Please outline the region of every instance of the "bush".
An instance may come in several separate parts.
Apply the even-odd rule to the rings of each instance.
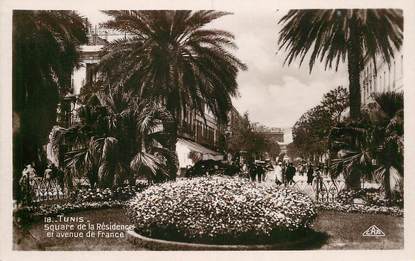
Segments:
[[[317,214],[310,198],[301,193],[284,188],[278,188],[274,186],[265,186],[242,179],[219,176],[211,176],[166,183],[153,186],[140,193],[127,204],[127,213],[138,233],[149,237],[169,240],[202,243],[241,244],[271,243],[270,240],[274,241],[292,239],[302,236],[309,231],[309,226]]]
[[[353,204],[353,199],[357,198],[361,198],[366,201],[367,205],[375,206],[388,207],[393,207],[391,206],[403,208],[403,198],[398,197],[390,200],[384,198],[380,190],[381,189],[367,188],[366,189],[354,190],[343,190],[339,192],[337,196],[336,201],[342,204]]]
[[[22,206],[15,209],[13,213],[14,218],[14,222],[21,227],[30,227],[32,223],[40,220],[44,217],[48,217],[77,212],[85,210],[99,209],[114,208],[120,208],[124,206],[126,202],[115,200],[111,201],[89,202],[77,203],[73,203],[69,202],[63,203],[57,203],[50,205],[42,205]]]
[[[121,187],[117,187],[112,189],[108,188],[104,189],[95,188],[97,189],[85,188],[74,191],[71,195],[71,199],[73,203],[92,202],[119,201],[125,201],[131,199],[136,193],[141,191],[148,187],[148,183],[140,183],[131,186],[129,185]]]
[[[84,188],[74,191],[70,194],[70,198],[56,201],[51,204],[48,202],[37,202],[27,206],[19,206],[14,209],[14,219],[16,223],[22,226],[30,225],[35,220],[45,216],[53,216],[61,214],[65,214],[90,209],[115,208],[123,207],[127,201],[133,197],[136,193],[144,190],[149,184],[146,182],[137,182],[137,184],[131,186],[115,187],[112,189],[98,189]]]
[[[316,205],[317,209],[322,210],[326,210],[342,212],[350,213],[373,214],[382,214],[387,215],[398,216],[402,217],[404,214],[404,209],[397,206],[393,206],[385,207],[387,206],[370,205],[352,204],[340,203],[336,201],[331,202],[317,202]]]

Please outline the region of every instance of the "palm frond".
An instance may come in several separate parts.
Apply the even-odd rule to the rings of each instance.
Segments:
[[[300,59],[300,66],[308,53],[311,52],[309,63],[310,72],[318,59],[325,62],[325,67],[338,69],[339,62],[344,62],[346,58],[348,50],[348,44],[353,37],[358,37],[361,44],[361,51],[364,56],[364,61],[373,61],[376,69],[375,57],[382,57],[389,65],[393,56],[393,48],[399,49],[402,44],[403,38],[403,17],[401,11],[393,9],[355,9],[351,10],[341,9],[311,9],[307,10],[291,10],[278,21],[284,25],[280,31],[279,46],[279,50],[283,49],[288,52],[284,62],[290,65],[296,58]],[[356,25],[361,34],[357,35],[352,32],[352,26]]]
[[[188,105],[199,110],[204,117],[204,104],[207,104],[211,111],[221,120],[226,120],[227,113],[231,107],[231,97],[236,95],[237,84],[235,79],[238,71],[246,69],[245,65],[229,52],[226,48],[235,48],[233,35],[226,31],[213,29],[205,29],[203,25],[228,14],[224,12],[210,11],[106,11],[113,19],[102,26],[135,35],[123,40],[118,40],[111,43],[105,49],[100,65],[104,77],[118,88],[130,89],[139,97],[152,97],[154,101],[166,98],[167,107],[172,116],[185,110]]]
[[[153,179],[160,175],[167,177],[168,177],[168,172],[164,163],[163,160],[156,156],[149,153],[143,152],[138,152],[134,157],[131,162],[130,165],[131,169],[138,173],[140,175],[147,176],[147,178]]]

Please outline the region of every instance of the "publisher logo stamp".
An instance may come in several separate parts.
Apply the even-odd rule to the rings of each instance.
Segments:
[[[367,230],[363,232],[362,236],[369,237],[384,237],[385,235],[385,233],[375,225],[370,226]]]

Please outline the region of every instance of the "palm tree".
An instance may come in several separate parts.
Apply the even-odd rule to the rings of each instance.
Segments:
[[[236,48],[233,35],[226,31],[204,28],[210,22],[228,14],[224,12],[204,11],[104,11],[114,19],[103,24],[104,27],[126,33],[126,38],[113,41],[104,48],[99,68],[106,83],[111,83],[111,88],[120,88],[124,91],[131,91],[134,96],[141,98],[145,97],[161,102],[174,118],[173,123],[164,125],[165,130],[171,133],[165,144],[171,151],[175,151],[177,139],[178,119],[181,114],[191,109],[196,109],[203,117],[205,112],[205,105],[209,108],[220,122],[225,122],[227,118],[227,112],[232,108],[231,97],[237,95],[237,87],[236,76],[240,69],[246,70],[246,66],[226,49],[231,48]],[[169,162],[172,178],[177,174],[177,155],[175,161]]]
[[[331,146],[331,150],[335,152],[340,152],[337,159],[333,160],[334,176],[343,173],[348,181],[348,184],[355,188],[359,187],[359,180],[362,175],[376,178],[384,186],[386,198],[390,198],[394,189],[390,181],[394,180],[398,185],[402,185],[402,181],[404,172],[403,167],[403,136],[404,132],[403,125],[403,93],[386,92],[374,95],[374,100],[364,112],[364,116],[359,123],[353,122],[347,123],[342,126],[338,126],[332,129],[329,140]],[[371,163],[376,162],[375,166]]]
[[[14,126],[13,135],[13,159],[15,180],[19,180],[19,176],[25,163],[32,162],[40,163],[39,155],[43,145],[47,143],[47,137],[56,120],[56,111],[60,96],[66,94],[70,88],[70,79],[73,68],[79,65],[78,61],[79,55],[77,46],[87,42],[86,29],[83,18],[73,11],[38,11],[16,10],[13,13],[13,119]]]
[[[373,170],[372,162],[374,149],[373,146],[374,132],[366,123],[361,121],[359,122],[355,122],[341,123],[332,129],[329,136],[329,148],[332,155],[331,166],[332,169],[331,176],[332,180],[336,178],[341,174],[343,174],[347,188],[356,190],[361,188],[361,178],[363,177],[371,179]]]
[[[403,179],[404,171],[403,166],[404,144],[404,112],[403,107],[404,105],[402,93],[387,92],[374,95],[374,101],[372,104],[370,113],[371,117],[371,121],[379,127],[377,141],[378,145],[376,152],[377,167],[374,172],[375,176],[383,185],[387,199],[391,197],[396,184],[401,190],[403,186]]]
[[[284,49],[288,52],[285,59],[285,63],[291,64],[295,59],[300,58],[300,66],[310,51],[309,65],[310,73],[316,61],[325,62],[325,68],[333,68],[338,69],[339,63],[347,61],[347,68],[349,75],[349,89],[350,115],[353,120],[357,120],[360,116],[361,99],[360,88],[360,74],[366,62],[372,62],[376,72],[376,58],[380,56],[389,66],[394,56],[394,48],[399,50],[403,41],[403,18],[401,10],[391,9],[326,9],[322,10],[291,10],[278,21],[284,24],[280,32],[279,49]]]
[[[170,114],[164,110],[161,106],[150,101],[139,101],[126,93],[117,93],[107,94],[100,92],[91,96],[83,107],[79,108],[80,123],[65,129],[60,129],[60,135],[55,135],[52,141],[53,147],[58,148],[66,143],[73,147],[65,154],[65,165],[69,170],[67,180],[70,187],[72,176],[82,177],[86,175],[92,187],[108,187],[121,184],[126,179],[133,183],[138,174],[153,182],[164,181],[168,176],[165,161],[173,156],[171,152],[161,146],[160,127],[164,122],[171,120]]]

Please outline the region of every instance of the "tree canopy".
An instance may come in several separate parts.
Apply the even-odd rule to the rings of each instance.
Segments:
[[[274,158],[280,154],[280,148],[277,142],[262,132],[257,132],[258,123],[254,123],[250,121],[248,113],[245,113],[241,119],[231,126],[231,134],[228,140],[228,151],[234,153],[242,151],[246,151],[250,156],[255,157],[260,157],[266,154]]]
[[[40,157],[42,153],[42,146],[47,143],[48,135],[56,121],[57,104],[62,96],[68,93],[71,87],[71,75],[73,68],[79,66],[79,57],[78,46],[87,42],[87,33],[83,18],[73,11],[14,10],[13,15],[13,89],[12,100],[14,129],[13,133],[14,173],[19,176],[24,165],[30,162],[45,163]]]
[[[291,10],[278,21],[284,25],[279,33],[279,48],[286,51],[285,63],[289,65],[298,58],[300,66],[308,56],[310,72],[316,62],[324,62],[325,68],[333,68],[337,70],[340,62],[346,63],[349,75],[349,98],[351,119],[357,120],[360,116],[361,103],[360,90],[360,74],[366,62],[372,62],[376,71],[376,58],[381,57],[389,66],[394,56],[394,52],[401,47],[403,40],[403,19],[402,10],[394,9],[310,9],[306,10]]]
[[[373,102],[369,103],[363,112],[363,117],[359,122],[347,121],[341,123],[333,127],[329,139],[331,152],[333,160],[332,169],[334,170],[331,175],[336,176],[342,173],[350,184],[360,189],[360,178],[363,176],[370,178],[374,177],[383,184],[387,197],[391,197],[391,192],[396,189],[394,186],[399,184],[402,193],[404,168],[403,167],[404,143],[404,127],[403,93],[387,92],[375,94]],[[393,180],[395,184],[390,183]]]
[[[229,112],[232,107],[231,97],[238,95],[236,78],[239,71],[247,69],[245,65],[229,51],[235,49],[234,36],[227,31],[207,28],[208,23],[231,13],[215,11],[170,10],[150,11],[105,11],[112,19],[101,26],[127,34],[125,38],[113,41],[104,47],[98,70],[101,72],[102,85],[112,89],[121,89],[140,99],[150,99],[161,103],[175,120],[163,126],[170,135],[167,139],[166,145],[169,150],[175,151],[176,147],[179,115],[185,114],[188,109],[194,109],[204,118],[207,107],[213,114],[219,123],[225,123]],[[169,163],[172,178],[177,173],[178,159]]]
[[[293,127],[293,143],[290,147],[295,148],[304,155],[297,155],[307,158],[311,157],[314,155],[322,155],[328,150],[328,139],[332,126],[334,126],[340,122],[342,112],[348,107],[348,100],[347,98],[348,94],[347,89],[340,86],[325,94],[320,104],[314,107],[303,114]]]
[[[212,21],[229,14],[225,12],[211,11],[135,11],[104,11],[113,19],[103,24],[103,27],[127,33],[131,36],[121,39],[115,40],[104,48],[100,68],[105,74],[106,79],[115,87],[125,87],[141,97],[152,97],[165,102],[166,107],[174,116],[183,111],[188,107],[197,109],[200,114],[204,115],[205,104],[220,121],[226,122],[228,112],[232,106],[231,97],[237,95],[237,86],[236,77],[239,70],[245,70],[246,66],[228,50],[235,49],[234,36],[229,32],[217,29],[209,29],[205,26]]]

